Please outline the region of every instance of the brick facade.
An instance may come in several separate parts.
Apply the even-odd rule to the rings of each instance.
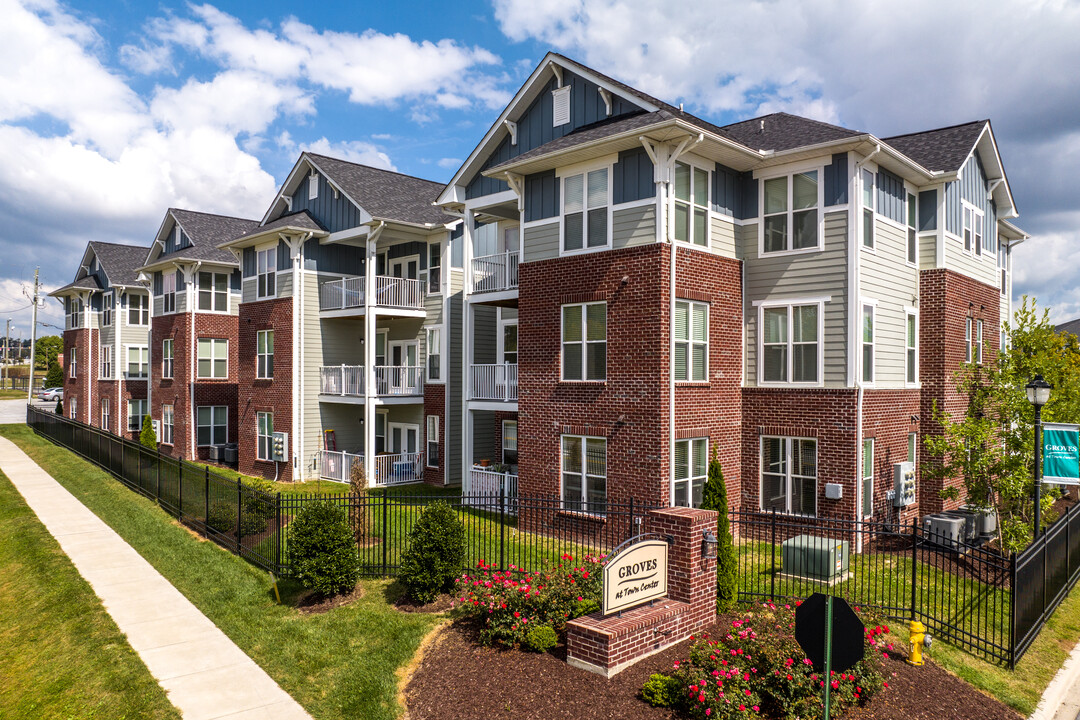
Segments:
[[[237,411],[239,454],[239,472],[274,479],[276,470],[279,478],[292,479],[291,463],[276,463],[257,459],[256,412],[273,412],[274,431],[289,433],[290,455],[294,441],[292,424],[293,384],[292,349],[293,345],[292,321],[293,305],[292,298],[244,303],[240,305],[238,324],[238,353],[242,361],[238,364]],[[256,379],[257,331],[274,329],[274,371],[272,379]],[[307,460],[300,458],[301,464]]]
[[[446,384],[426,384],[424,390],[424,425],[421,432],[425,444],[422,449],[425,454],[425,460],[424,481],[429,484],[440,486],[445,484],[446,461],[448,448],[446,444],[447,432],[447,419],[445,410],[446,402]],[[439,416],[439,436],[438,441],[439,455],[437,467],[428,467],[430,460],[427,451],[427,444],[429,440],[427,436],[427,417],[432,415]],[[460,422],[460,418],[456,418],[456,422]]]

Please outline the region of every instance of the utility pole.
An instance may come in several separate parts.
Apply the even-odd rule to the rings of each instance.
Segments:
[[[11,318],[7,318],[4,340],[4,344],[3,355],[0,359],[0,390],[6,384],[6,380],[9,373],[6,373],[7,364],[9,359],[10,351],[10,337]]]
[[[28,388],[28,403],[32,402],[33,398],[33,384],[35,366],[37,315],[40,285],[38,280],[39,272],[39,268],[35,269],[34,285],[32,301],[32,325],[30,355],[30,364]]]

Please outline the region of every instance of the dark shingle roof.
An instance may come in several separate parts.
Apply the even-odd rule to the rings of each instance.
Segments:
[[[1080,335],[1080,318],[1078,318],[1059,325],[1055,326],[1055,330],[1059,333],[1070,333]]]
[[[147,247],[92,241],[90,245],[106,274],[111,285],[137,286],[138,269],[143,265],[148,251]]]
[[[328,176],[337,185],[374,218],[421,224],[443,224],[454,219],[432,204],[443,188],[443,184],[389,171],[353,163],[327,156],[308,153],[310,157]]]
[[[739,142],[753,149],[779,151],[858,136],[863,133],[823,122],[782,112],[778,112],[725,126],[722,129]]]
[[[317,232],[324,232],[326,231],[306,209],[298,212],[285,215],[266,223],[239,237],[230,239],[240,240],[264,234],[265,232],[284,227],[294,227]]]
[[[235,265],[237,260],[230,252],[218,249],[218,245],[249,233],[259,225],[257,220],[246,219],[173,208],[168,211],[173,215],[191,241],[192,245],[167,255],[167,258],[200,260]]]
[[[99,290],[103,289],[96,277],[91,275],[82,278],[59,288],[48,294],[51,296],[55,296],[62,292],[73,289],[82,289]]]
[[[954,172],[960,170],[989,120],[980,120],[959,125],[886,138],[883,141],[929,170],[933,171]]]

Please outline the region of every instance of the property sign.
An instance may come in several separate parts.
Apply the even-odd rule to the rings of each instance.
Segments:
[[[637,542],[620,551],[608,560],[603,570],[603,614],[607,615],[667,595],[668,557],[668,545],[666,541],[657,539]]]
[[[1042,427],[1043,441],[1043,479],[1048,482],[1072,485],[1080,485],[1080,425],[1052,423],[1044,423]]]

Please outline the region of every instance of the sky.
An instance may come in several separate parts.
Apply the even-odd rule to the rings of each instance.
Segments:
[[[1080,159],[1080,2],[1005,1],[743,0],[704,3],[685,0],[492,0],[488,2],[232,2],[189,4],[175,2],[0,0],[7,30],[0,46],[0,323],[12,317],[15,335],[30,335],[30,303],[24,296],[38,265],[46,291],[71,282],[87,240],[150,244],[169,206],[260,219],[301,150],[310,150],[443,182],[448,181],[544,54],[552,49],[721,125],[782,109],[882,137],[990,118],[1020,215],[1014,222],[1032,235],[1014,254],[1014,300],[1027,293],[1058,322],[1080,316],[1080,195],[1075,191]],[[60,305],[51,298],[39,314],[46,335],[62,327]]]

